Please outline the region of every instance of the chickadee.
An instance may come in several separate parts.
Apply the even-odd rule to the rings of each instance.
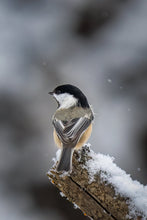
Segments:
[[[56,145],[62,149],[60,159],[57,166],[57,171],[70,171],[72,167],[72,156],[75,149],[77,150],[85,144],[89,138],[91,134],[92,130],[92,122],[94,118],[92,110],[88,103],[86,96],[84,95],[80,89],[74,86],[69,84],[65,84],[57,87],[52,91],[54,92],[49,92],[49,94],[53,95],[58,104],[58,108],[53,116],[52,121],[54,127],[54,131],[53,134]]]

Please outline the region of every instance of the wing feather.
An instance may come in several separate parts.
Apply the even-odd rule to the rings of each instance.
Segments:
[[[85,117],[80,117],[82,118],[75,118],[65,123],[63,121],[56,119],[53,120],[53,124],[55,128],[57,134],[59,138],[63,144],[67,145],[71,144],[72,147],[74,147],[77,143],[80,137],[83,133],[88,127],[90,125],[91,121],[89,118]]]

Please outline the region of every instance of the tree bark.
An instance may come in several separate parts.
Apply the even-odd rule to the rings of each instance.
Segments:
[[[115,191],[115,187],[111,184],[101,178],[101,172],[98,172],[94,177],[94,181],[90,183],[89,180],[89,175],[87,170],[85,166],[87,161],[91,159],[89,155],[90,149],[88,146],[84,146],[81,150],[74,152],[72,162],[72,172],[69,174],[56,173],[56,169],[57,163],[51,168],[47,175],[51,181],[67,198],[71,202],[77,205],[80,210],[86,215],[95,220],[117,220],[136,219],[138,220],[143,219],[142,214],[137,214],[136,218],[132,217],[132,219],[129,214],[129,207],[130,199],[122,196]]]

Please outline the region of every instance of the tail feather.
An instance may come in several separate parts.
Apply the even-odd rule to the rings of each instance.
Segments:
[[[59,162],[57,166],[57,171],[70,171],[72,167],[72,160],[73,148],[69,147],[63,147],[60,158]]]

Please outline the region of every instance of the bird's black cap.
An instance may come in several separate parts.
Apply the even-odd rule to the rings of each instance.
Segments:
[[[55,94],[53,93],[60,95],[58,94],[68,93],[72,95],[76,98],[77,98],[78,102],[78,106],[80,106],[84,108],[88,108],[89,106],[88,102],[86,97],[80,89],[75,86],[68,84],[64,84],[66,85],[61,85],[57,87],[52,91],[54,92],[49,92],[49,94],[53,95],[51,94]]]

